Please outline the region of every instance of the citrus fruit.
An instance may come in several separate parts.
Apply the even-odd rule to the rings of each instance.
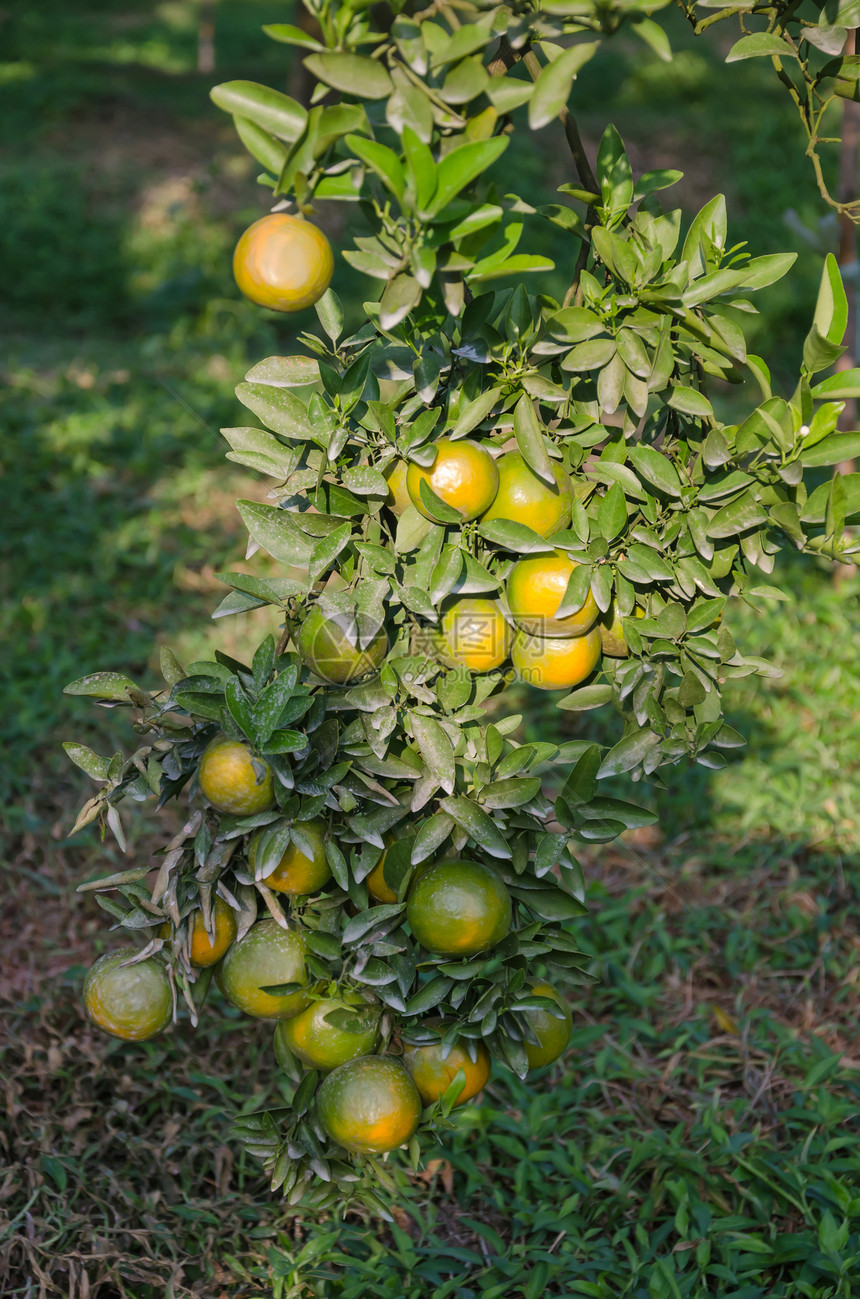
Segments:
[[[229,948],[218,969],[217,981],[227,999],[246,1014],[261,1018],[284,1019],[301,1011],[309,1002],[308,994],[299,990],[282,996],[267,992],[263,988],[290,983],[307,984],[304,939],[297,931],[283,929],[273,918],[267,918],[253,925],[245,936]]]
[[[553,690],[574,687],[587,678],[599,662],[601,647],[600,633],[597,627],[593,627],[581,636],[546,638],[531,636],[521,631],[515,637],[511,654],[512,662],[521,679],[538,689]]]
[[[446,656],[452,661],[474,672],[486,672],[500,667],[509,656],[513,633],[497,602],[484,597],[468,596],[453,601],[444,612],[441,621],[441,638]]]
[[[609,609],[601,618],[599,624],[602,652],[611,657],[628,657],[629,649],[624,633],[622,617],[618,612],[614,600]],[[638,606],[634,610],[633,616],[640,618],[645,617],[645,610]]]
[[[556,486],[552,487],[531,470],[519,451],[508,451],[497,462],[499,478],[498,491],[492,503],[482,516],[482,522],[505,520],[523,524],[544,537],[566,527],[570,522],[573,497],[573,488],[569,477],[560,466],[553,462],[552,468]]]
[[[385,853],[384,852],[378,863],[365,879],[368,892],[375,901],[382,903],[392,904],[398,901],[397,895],[385,881],[384,872]]]
[[[550,984],[539,983],[526,988],[529,995],[545,997],[554,1001],[564,1012],[564,1018],[556,1017],[546,1010],[538,1008],[526,1008],[516,1013],[527,1017],[527,1023],[539,1042],[523,1041],[530,1069],[536,1069],[551,1063],[560,1057],[567,1047],[572,1033],[572,1017],[568,1003]]]
[[[238,816],[253,815],[267,810],[274,804],[274,788],[272,770],[264,760],[253,754],[245,742],[219,735],[215,737],[205,749],[201,758],[198,772],[200,788],[204,797],[216,810]]]
[[[332,249],[325,235],[315,226],[302,218],[283,213],[272,213],[254,222],[239,239],[233,256],[233,270],[236,283],[243,294],[259,305],[283,312],[296,312],[312,305],[319,300],[328,288],[334,269]]]
[[[331,871],[326,858],[324,824],[319,821],[294,822],[296,828],[312,849],[312,855],[308,856],[298,842],[291,840],[275,868],[263,878],[263,883],[272,890],[294,896],[311,894],[320,889],[331,877]],[[250,840],[248,850],[249,864],[256,877],[256,859],[262,831],[258,831]]]
[[[441,1042],[421,1045],[404,1043],[403,1062],[411,1075],[424,1105],[432,1104],[443,1095],[461,1068],[465,1074],[465,1084],[455,1105],[463,1104],[482,1090],[489,1078],[491,1067],[491,1057],[483,1042],[477,1043],[477,1060],[473,1061],[466,1048],[458,1044],[443,1058]]]
[[[547,637],[576,637],[589,630],[599,616],[599,610],[590,589],[580,609],[560,618],[555,616],[567,589],[568,583],[578,567],[564,552],[557,551],[550,555],[537,555],[519,560],[513,567],[508,578],[506,590],[509,608],[518,626],[531,635]]]
[[[408,1072],[400,1062],[389,1056],[367,1055],[340,1065],[324,1079],[317,1094],[317,1111],[321,1124],[332,1140],[354,1153],[381,1154],[401,1146],[411,1138],[420,1122],[422,1105],[419,1094]]]
[[[511,898],[505,885],[486,865],[466,860],[455,859],[434,863],[410,888],[407,905],[407,920],[417,941],[428,951],[440,954],[469,955],[484,951],[498,944],[509,931],[512,915]]]
[[[374,1049],[378,1036],[380,1010],[365,1003],[354,1005],[337,997],[312,1002],[306,1009],[278,1024],[274,1033],[306,1067],[329,1071],[357,1057],[366,1055]],[[354,1031],[339,1027],[326,1021],[326,1016],[336,1011],[349,1011],[365,1025]]]
[[[138,955],[138,948],[125,947],[99,957],[85,976],[83,992],[85,1008],[91,1021],[113,1036],[130,1041],[147,1040],[162,1031],[171,1020],[173,1001],[168,973],[161,961],[153,957],[129,966],[122,963]]]
[[[205,928],[202,910],[198,909],[193,913],[190,952],[190,962],[193,967],[203,968],[216,964],[225,954],[234,941],[237,933],[236,914],[231,906],[220,897],[216,897],[213,905],[214,941]]]
[[[395,516],[400,517],[411,503],[407,487],[407,479],[408,463],[401,459],[395,459],[383,472],[389,486],[389,493],[385,503]]]
[[[484,513],[492,503],[499,485],[499,474],[496,462],[488,451],[477,443],[466,440],[440,439],[435,445],[437,454],[432,466],[428,470],[414,463],[409,464],[407,472],[407,489],[412,502],[425,518],[434,518],[421,499],[420,485],[423,480],[440,499],[457,511],[464,522],[472,520]]]
[[[305,665],[320,678],[334,684],[347,684],[376,671],[384,659],[388,648],[388,640],[383,628],[376,629],[369,642],[362,647],[359,643],[359,634],[351,614],[325,612],[318,604],[306,617],[299,632],[297,642],[298,651]]]

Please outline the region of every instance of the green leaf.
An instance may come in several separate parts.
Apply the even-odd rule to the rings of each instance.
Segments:
[[[409,718],[413,734],[420,753],[435,781],[449,794],[453,793],[456,777],[454,751],[450,738],[442,726],[432,717],[416,712],[409,712]]]
[[[830,342],[837,345],[842,343],[848,323],[848,303],[838,263],[833,253],[828,253],[824,265],[813,321],[815,327]]]
[[[803,522],[815,525],[824,524],[832,484],[828,481],[819,485],[811,494],[802,510],[800,517]],[[860,474],[854,473],[840,476],[844,494],[845,519],[854,522],[860,514]]]
[[[649,729],[645,728],[626,736],[609,751],[598,770],[598,780],[634,769],[638,766],[648,754],[660,741],[660,737]]]
[[[812,397],[818,400],[830,399],[837,400],[860,399],[860,368],[844,370],[821,381],[812,388]]]
[[[122,674],[113,672],[96,672],[83,677],[65,686],[63,690],[64,694],[90,697],[127,703],[129,699],[129,691],[138,692],[138,688],[132,680]]]
[[[483,805],[492,809],[503,809],[522,806],[532,801],[541,791],[542,783],[540,777],[526,778],[513,778],[499,780],[485,786],[477,796]]]
[[[714,538],[732,537],[753,528],[759,528],[767,522],[767,513],[751,493],[745,493],[739,498],[720,509],[706,525],[707,534]]]
[[[661,492],[673,498],[681,496],[681,483],[677,470],[667,456],[653,447],[640,444],[628,448],[627,455],[634,468],[643,480]]]
[[[234,116],[233,120],[238,136],[248,152],[274,176],[279,176],[289,154],[288,147],[273,135],[249,119],[241,116]]]
[[[465,796],[444,799],[439,806],[486,852],[492,857],[506,859],[511,858],[511,849],[508,841],[495,822],[477,803]]]
[[[299,528],[290,512],[251,501],[239,500],[236,504],[244,524],[252,538],[273,557],[292,566],[302,567],[307,565],[312,551],[312,543]]]
[[[598,42],[570,46],[543,68],[534,86],[529,103],[528,122],[532,130],[539,129],[551,122],[567,104],[571,91],[572,83],[578,72],[593,56],[599,47]]]
[[[554,488],[556,484],[552,464],[547,453],[543,429],[537,417],[532,399],[525,393],[518,402],[514,410],[514,428],[517,445],[525,461],[537,476]]]
[[[375,100],[388,97],[394,89],[389,75],[381,62],[356,53],[328,52],[311,54],[303,60],[305,66],[317,80],[359,100]]]
[[[380,322],[382,329],[391,330],[406,317],[421,300],[422,290],[417,280],[408,274],[400,273],[389,282],[380,301]]]
[[[293,356],[270,356],[255,364],[245,375],[245,381],[252,384],[262,384],[275,387],[299,387],[319,382],[319,363],[316,358],[300,355]]]
[[[697,418],[713,416],[713,408],[709,400],[700,392],[692,388],[682,385],[675,385],[668,400],[668,405],[677,410]]]
[[[549,553],[554,549],[549,541],[528,526],[502,519],[480,523],[478,529],[482,537],[517,553],[527,554],[532,553]]]
[[[478,141],[465,144],[445,155],[440,161],[437,168],[437,188],[427,214],[432,216],[442,211],[446,205],[496,161],[506,149],[509,142],[507,135],[484,141]]]
[[[627,523],[627,506],[623,490],[619,483],[615,483],[610,487],[601,501],[598,510],[598,527],[602,536],[608,541],[612,540],[623,531]]]
[[[634,188],[632,170],[621,138],[616,128],[610,124],[605,131],[598,150],[597,161],[597,177],[600,183],[604,207],[614,215],[619,216],[625,212],[632,201]]]
[[[220,84],[211,89],[210,96],[218,107],[235,116],[249,120],[273,135],[292,143],[298,140],[305,128],[308,118],[307,111],[297,102],[281,92],[251,81],[238,80]]]
[[[323,48],[320,42],[299,27],[291,24],[271,24],[263,26],[263,32],[272,39],[278,42],[289,44],[316,50]]]
[[[240,402],[255,413],[268,428],[287,437],[302,441],[316,439],[316,432],[309,418],[307,408],[300,398],[286,388],[276,388],[269,385],[256,383],[240,383],[235,390]]]
[[[801,450],[800,459],[803,465],[809,467],[823,467],[854,459],[860,455],[860,431],[832,434],[805,450]]]
[[[593,684],[578,689],[558,702],[557,707],[566,711],[585,711],[602,706],[610,702],[613,696],[613,687],[609,684]]]
[[[345,136],[345,142],[354,154],[374,170],[386,186],[398,199],[402,201],[406,186],[406,177],[400,158],[388,147],[375,141],[353,134]]]
[[[455,824],[455,819],[444,812],[435,812],[421,825],[412,848],[411,859],[413,865],[417,865],[433,855],[450,834]]]
[[[109,767],[109,760],[98,755],[89,747],[77,742],[68,741],[63,743],[63,748],[70,760],[92,778],[105,781],[108,779]]]
[[[650,18],[642,17],[635,21],[632,28],[633,32],[642,40],[665,62],[671,62],[673,56],[668,36],[662,27]]]
[[[730,63],[751,58],[772,56],[794,58],[794,53],[791,46],[781,37],[775,33],[767,32],[758,32],[743,37],[732,46],[725,58],[725,63]]]
[[[352,534],[352,524],[346,521],[327,536],[320,539],[313,548],[308,563],[309,582],[313,583],[334,564],[335,559],[350,542]]]

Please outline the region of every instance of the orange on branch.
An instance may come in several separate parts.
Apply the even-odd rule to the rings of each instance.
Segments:
[[[432,519],[432,515],[421,499],[420,484],[424,481],[440,499],[458,512],[463,522],[475,519],[489,507],[497,492],[499,483],[499,473],[496,462],[488,451],[478,444],[464,439],[452,440],[442,438],[435,444],[436,458],[429,470],[410,462],[407,473],[407,488],[411,501],[424,517]]]
[[[507,887],[492,870],[482,864],[462,859],[451,859],[434,864],[411,886],[407,904],[407,920],[415,938],[428,952],[447,955],[472,955],[492,948],[508,934],[512,917],[512,903]]]
[[[161,1032],[171,1020],[173,1003],[170,981],[164,964],[155,956],[128,966],[122,963],[138,955],[138,948],[125,947],[101,956],[88,971],[84,982],[83,995],[86,1012],[91,1021],[113,1036],[130,1041],[144,1041]]]
[[[600,660],[601,642],[598,627],[594,627],[581,636],[547,638],[531,636],[524,632],[519,632],[514,640],[511,656],[513,665],[522,680],[538,689],[551,690],[571,688],[581,683],[591,674]]]
[[[385,503],[395,516],[400,517],[412,502],[407,488],[408,462],[401,459],[394,459],[383,472],[385,478],[389,486],[389,493]]]
[[[216,810],[238,816],[253,815],[267,810],[274,804],[274,783],[271,768],[263,759],[253,754],[246,742],[219,735],[214,738],[206,748],[201,758],[198,773],[200,788],[204,797]]]
[[[331,1139],[349,1151],[362,1154],[381,1154],[405,1144],[416,1131],[421,1118],[421,1099],[412,1079],[402,1063],[390,1056],[367,1055],[340,1065],[324,1079],[317,1094],[317,1111],[321,1124]]]
[[[263,880],[264,884],[274,891],[293,896],[307,895],[315,892],[332,878],[325,851],[325,827],[321,821],[295,822],[295,828],[311,850],[311,856],[307,855],[302,846],[292,838],[278,864]],[[248,848],[249,865],[256,877],[256,859],[262,831],[258,831],[251,838]]]
[[[535,1043],[525,1040],[524,1044],[530,1069],[536,1069],[551,1063],[560,1057],[568,1046],[572,1032],[572,1018],[569,1005],[557,990],[547,983],[539,983],[525,989],[529,995],[545,997],[555,1002],[564,1013],[562,1018],[554,1016],[550,1011],[535,1007],[522,1009],[516,1013],[526,1016],[530,1028],[539,1041]]]
[[[513,633],[498,603],[486,597],[467,596],[453,600],[443,613],[441,621],[441,638],[447,658],[474,672],[488,672],[501,666],[509,656]]]
[[[204,968],[216,964],[225,954],[235,940],[237,931],[236,913],[231,906],[220,897],[216,897],[213,904],[214,938],[207,932],[204,922],[202,910],[198,908],[193,914],[190,949],[190,964],[197,968]]]
[[[233,269],[236,283],[243,294],[259,305],[283,312],[296,312],[312,305],[320,299],[330,284],[334,268],[332,249],[325,235],[309,221],[284,213],[272,213],[254,222],[239,239],[233,256]]]
[[[506,520],[525,525],[543,537],[567,527],[570,522],[573,498],[573,488],[569,475],[553,461],[552,469],[555,482],[554,488],[533,472],[519,451],[508,451],[497,462],[499,481],[498,490],[492,503],[482,515],[482,523],[497,520]]]
[[[360,644],[359,631],[350,613],[327,613],[317,604],[303,622],[297,638],[298,651],[305,665],[321,679],[332,684],[348,684],[376,671],[383,661],[388,649],[388,639],[384,628],[372,629],[372,633],[364,644]]]
[[[327,998],[313,1002],[304,1010],[278,1024],[274,1035],[307,1067],[326,1071],[331,1070],[355,1058],[366,1055],[373,1050],[378,1038],[380,1010],[366,1002],[352,1004],[339,998]],[[364,1026],[353,1030],[337,1026],[327,1021],[327,1016],[336,1012],[346,1012],[361,1020]]]
[[[305,1008],[309,1001],[308,994],[301,989],[285,994],[268,993],[265,988],[289,984],[307,985],[308,978],[305,963],[305,941],[299,932],[282,928],[272,917],[255,923],[242,939],[231,946],[217,970],[217,981],[227,999],[246,1014],[260,1018],[285,1019]]]
[[[465,1045],[456,1044],[445,1057],[440,1042],[423,1045],[404,1043],[403,1060],[414,1081],[424,1105],[432,1104],[443,1095],[461,1068],[465,1073],[465,1084],[456,1102],[457,1106],[464,1104],[482,1090],[491,1074],[491,1057],[483,1042],[476,1043],[476,1060],[472,1059]]]
[[[520,628],[531,635],[546,637],[577,637],[587,632],[598,618],[599,610],[590,589],[579,609],[560,618],[556,614],[571,578],[579,566],[563,552],[557,551],[550,555],[536,555],[519,560],[513,567],[508,578],[506,592],[511,613]]]

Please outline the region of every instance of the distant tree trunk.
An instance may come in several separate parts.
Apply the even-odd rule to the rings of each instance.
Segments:
[[[836,370],[846,370],[856,367],[858,354],[857,318],[858,273],[857,228],[849,215],[839,213],[840,233],[838,261],[844,277],[847,281],[848,317],[845,337],[846,351],[836,364]],[[858,198],[858,152],[860,148],[860,103],[846,99],[843,103],[843,116],[841,137],[839,199],[844,204]],[[848,399],[839,421],[839,428],[849,431],[857,428],[857,403],[855,399]],[[854,573],[855,566],[838,564],[833,577],[837,583]],[[856,47],[856,31],[852,29],[848,34],[845,50],[845,56],[855,55]],[[844,475],[855,471],[855,461],[847,460],[838,465],[835,472]]]
[[[215,22],[216,0],[199,0],[197,70],[201,73],[213,73],[215,69]]]

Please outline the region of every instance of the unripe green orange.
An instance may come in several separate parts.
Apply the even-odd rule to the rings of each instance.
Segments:
[[[306,666],[320,678],[333,684],[349,684],[376,671],[384,660],[388,649],[388,640],[384,628],[377,629],[367,644],[362,647],[351,615],[327,613],[317,604],[305,619],[298,634],[297,643],[298,652]]]
[[[276,1035],[306,1067],[326,1071],[333,1069],[350,1060],[370,1053],[377,1043],[380,1015],[379,1008],[372,1008],[366,1003],[356,1006],[337,997],[312,1002],[306,1009],[279,1023],[275,1031]],[[326,1016],[337,1011],[348,1011],[362,1018],[367,1026],[355,1033],[327,1022]]]
[[[138,948],[125,947],[101,956],[88,971],[84,983],[83,995],[86,1011],[91,1021],[113,1036],[130,1041],[147,1040],[162,1031],[171,1020],[173,1002],[170,982],[164,964],[155,956],[128,966],[122,963],[138,955]]]
[[[538,1008],[524,1008],[517,1013],[526,1016],[530,1027],[538,1039],[536,1044],[525,1039],[524,1044],[530,1069],[536,1069],[551,1063],[560,1057],[568,1046],[572,1032],[572,1018],[569,1005],[559,992],[547,983],[539,983],[525,989],[529,995],[545,997],[555,1002],[564,1013],[563,1018],[556,1017],[546,1010]]]
[[[246,742],[219,735],[212,740],[202,754],[198,772],[200,788],[204,797],[216,810],[238,816],[253,815],[267,810],[274,804],[274,783],[271,768],[263,759],[252,753],[250,747]]]
[[[246,1014],[259,1018],[285,1019],[303,1010],[310,998],[302,989],[283,995],[266,992],[264,988],[293,983],[306,985],[308,980],[305,962],[305,943],[300,931],[283,929],[272,917],[255,923],[241,940],[232,945],[217,970],[217,981],[227,999]]]
[[[477,1059],[473,1061],[465,1045],[456,1044],[443,1059],[441,1042],[420,1045],[405,1043],[403,1060],[414,1081],[424,1105],[432,1104],[443,1095],[461,1068],[465,1073],[465,1084],[456,1103],[457,1106],[464,1104],[482,1090],[488,1080],[491,1069],[491,1057],[483,1042],[478,1043],[476,1050]]]
[[[349,1151],[364,1154],[381,1154],[401,1146],[412,1137],[421,1119],[421,1100],[415,1085],[402,1063],[390,1056],[367,1055],[340,1065],[324,1079],[317,1093],[317,1111],[321,1124],[331,1139]]]
[[[407,904],[407,920],[417,941],[428,951],[445,955],[472,955],[492,948],[508,934],[512,917],[511,897],[505,885],[494,872],[482,864],[462,859],[451,859],[434,864],[410,887]]]

